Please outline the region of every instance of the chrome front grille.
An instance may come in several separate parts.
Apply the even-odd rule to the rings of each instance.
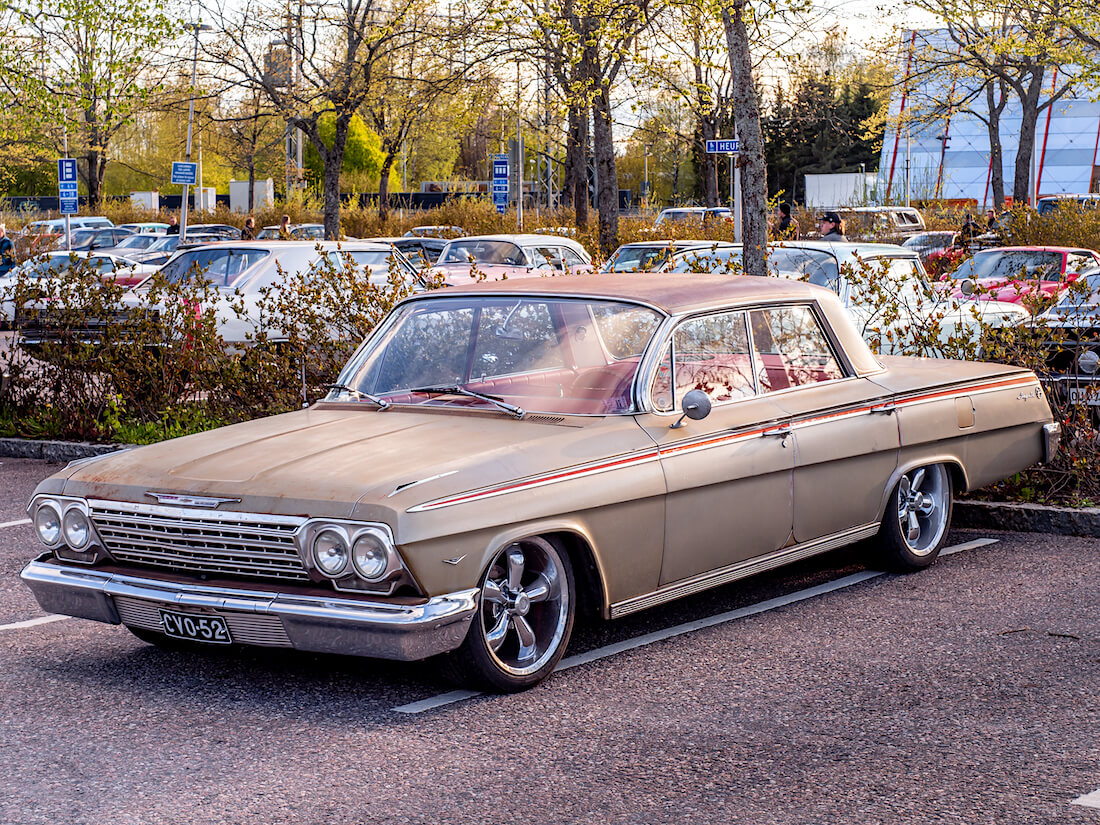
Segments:
[[[92,520],[109,553],[119,562],[168,568],[186,572],[301,582],[310,580],[295,547],[294,535],[304,518],[251,514],[196,511],[192,509],[93,500],[89,502]]]

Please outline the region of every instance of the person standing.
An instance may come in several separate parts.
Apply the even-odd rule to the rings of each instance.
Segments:
[[[166,235],[178,235],[180,231],[179,225],[176,216],[173,214],[169,216],[168,223],[168,227],[166,231]]]
[[[255,224],[253,216],[246,217],[246,220],[241,235],[241,240],[250,241],[255,240]]]
[[[819,221],[819,227],[822,240],[833,242],[847,242],[848,240],[844,233],[844,224],[839,214],[834,211],[828,211],[823,214]]]
[[[280,240],[291,240],[290,218],[289,215],[283,214],[278,231],[278,236]]]
[[[11,239],[7,237],[5,224],[0,224],[0,275],[5,275],[14,267],[16,262],[15,253],[15,246]]]
[[[800,237],[800,227],[792,217],[790,204],[786,203],[780,203],[778,209],[779,216],[777,221],[771,228],[772,240],[798,240]]]

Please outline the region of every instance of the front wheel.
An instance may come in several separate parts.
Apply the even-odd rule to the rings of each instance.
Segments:
[[[570,638],[575,616],[575,582],[568,556],[562,548],[543,537],[530,537],[508,545],[495,555],[482,577],[477,610],[462,646],[450,656],[452,676],[468,686],[500,692],[514,692],[533,687],[548,677],[562,656]]]
[[[937,557],[945,541],[952,513],[953,493],[951,474],[943,464],[934,464],[909,470],[900,478],[891,495],[880,531],[883,556],[891,569],[903,572],[915,571],[931,565]]]

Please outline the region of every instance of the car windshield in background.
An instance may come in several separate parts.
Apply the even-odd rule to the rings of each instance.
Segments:
[[[125,249],[134,251],[147,249],[162,238],[159,236],[153,235],[135,234],[123,239],[116,245],[116,249]]]
[[[1080,312],[1094,313],[1100,309],[1100,272],[1093,272],[1074,283],[1073,287],[1065,291],[1050,311],[1056,314],[1074,314]]]
[[[439,263],[475,263],[521,266],[526,265],[527,261],[521,248],[515,244],[506,241],[472,240],[452,243],[447,248],[443,258]]]
[[[674,247],[664,244],[620,247],[605,264],[601,272],[620,272],[651,271],[662,265],[674,251]]]
[[[353,251],[341,250],[333,250],[326,253],[333,266],[341,270],[350,263],[362,273],[367,274],[369,283],[379,286],[388,283],[390,274],[390,266],[394,256],[387,250],[357,250]]]
[[[492,403],[466,396],[456,390],[488,395],[531,412],[596,415],[634,412],[633,386],[640,359],[663,318],[657,311],[626,302],[538,297],[462,296],[411,302],[398,309],[387,329],[349,364],[340,383],[365,396],[372,395],[394,404],[492,407]],[[447,387],[451,392],[434,392]]]
[[[200,277],[218,287],[233,287],[240,277],[256,263],[271,254],[268,250],[240,249],[215,247],[194,249],[183,252],[165,264],[159,271],[160,276],[170,283],[179,283],[192,278]]]
[[[821,250],[774,246],[768,249],[767,265],[769,273],[795,279],[802,279],[837,292],[839,291],[839,272],[836,259],[831,253]],[[674,256],[674,264],[668,271],[676,273],[716,273],[743,274],[741,246],[734,247],[706,248],[684,251]]]
[[[1059,280],[1062,266],[1062,254],[1058,252],[1035,250],[1013,250],[1007,251],[991,250],[986,252],[979,252],[974,257],[960,265],[952,277],[956,279],[969,278],[973,279],[994,278],[1010,279],[1023,277],[1031,279],[1038,278],[1045,280]]]

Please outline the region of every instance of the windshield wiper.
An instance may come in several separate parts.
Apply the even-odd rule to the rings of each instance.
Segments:
[[[365,399],[374,403],[378,406],[380,410],[384,410],[392,406],[392,402],[372,394],[364,392],[343,384],[338,383],[327,385],[327,388],[331,390],[341,390],[350,393],[358,399]]]
[[[403,391],[411,393],[456,394],[485,401],[492,404],[501,410],[510,413],[520,420],[525,417],[526,411],[520,407],[503,401],[500,397],[473,391],[457,385],[449,386],[412,388]]]

